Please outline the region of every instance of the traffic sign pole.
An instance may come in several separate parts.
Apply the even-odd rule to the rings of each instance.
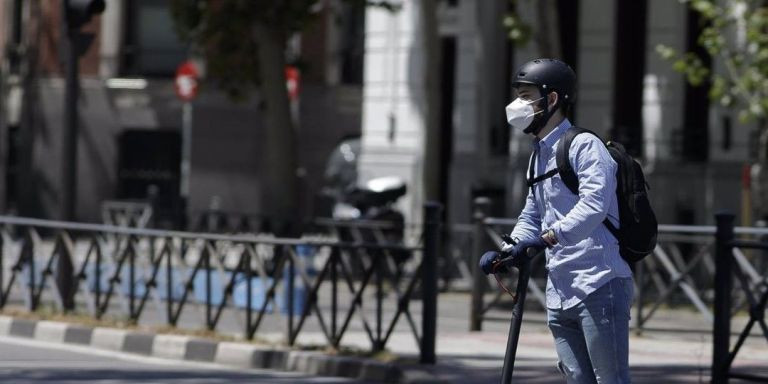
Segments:
[[[182,154],[180,184],[180,196],[185,199],[189,197],[189,191],[191,163],[191,138],[192,140],[193,109],[191,101],[187,101],[183,103],[182,110]]]
[[[180,183],[180,196],[186,201],[190,193],[191,155],[192,127],[193,127],[193,111],[192,100],[197,96],[198,86],[198,71],[192,62],[188,61],[181,64],[177,69],[175,81],[175,89],[178,96],[183,102],[182,109],[182,151]]]

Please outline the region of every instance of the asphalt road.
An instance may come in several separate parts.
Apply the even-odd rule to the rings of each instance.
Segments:
[[[190,362],[154,358],[90,349],[85,347],[48,343],[24,339],[0,337],[0,382],[13,383],[78,383],[87,382],[92,384],[121,383],[163,384],[172,383],[263,383],[267,384],[310,383],[361,383],[358,381],[325,377],[312,377],[291,373],[260,370],[238,370],[208,363]]]

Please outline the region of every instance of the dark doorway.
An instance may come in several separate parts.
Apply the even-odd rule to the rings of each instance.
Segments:
[[[562,60],[566,63],[578,74],[578,66],[579,39],[579,18],[580,0],[559,0],[557,3],[559,29],[559,34],[562,50]],[[575,117],[576,108],[571,108],[569,118],[575,122]],[[578,100],[578,91],[577,89],[576,100]]]
[[[638,0],[628,1],[618,0],[614,2],[616,7],[614,76],[612,132],[610,136],[614,140],[621,142],[632,155],[641,156],[643,151],[642,109],[643,101],[643,91],[645,70],[646,40],[647,0]]]
[[[703,83],[695,87],[686,81],[684,108],[684,121],[680,143],[682,147],[682,155],[685,160],[697,162],[703,162],[708,159],[709,139],[709,112],[708,83]],[[704,67],[711,70],[712,66],[712,59],[705,49],[698,44],[698,39],[706,25],[697,12],[688,8],[687,38],[686,51],[695,53],[702,61]]]
[[[562,60],[568,64],[576,71],[576,67],[578,62],[578,54],[579,18],[580,0],[559,0],[557,4],[558,20],[560,30],[559,37],[561,42],[562,52]]]
[[[440,125],[441,131],[440,166],[440,179],[439,198],[444,207],[448,206],[450,180],[449,180],[453,149],[453,137],[454,133],[453,118],[455,95],[456,69],[456,51],[457,42],[455,37],[451,36],[441,38],[442,52],[441,86],[442,90],[441,95]]]
[[[179,132],[160,130],[156,131],[144,130],[130,130],[122,133],[119,138],[118,183],[118,198],[132,200],[148,200],[154,205],[156,222],[161,222],[170,218],[175,223],[182,204],[179,195],[181,153],[181,136]]]
[[[511,128],[507,121],[505,113],[502,112],[494,114],[493,122],[490,141],[491,153],[495,156],[509,156],[509,144],[511,132]],[[504,64],[503,71],[504,87],[504,105],[511,102],[515,96],[512,85],[516,68],[514,68],[514,42],[509,38],[505,39],[503,56]]]

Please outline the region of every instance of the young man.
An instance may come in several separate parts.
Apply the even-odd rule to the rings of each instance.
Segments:
[[[600,383],[613,384],[630,383],[628,364],[628,344],[630,308],[634,292],[631,269],[620,256],[618,241],[602,222],[607,217],[617,228],[619,224],[616,196],[616,164],[599,138],[589,134],[579,134],[573,140],[567,156],[578,178],[578,195],[572,194],[556,172],[556,149],[559,141],[572,125],[565,116],[574,98],[575,74],[567,64],[553,59],[537,59],[523,65],[516,74],[515,85],[518,97],[506,109],[508,120],[513,128],[535,136],[534,146],[535,152],[533,182],[517,224],[510,235],[516,244],[503,245],[503,256],[526,257],[526,250],[531,247],[546,248],[546,267],[548,272],[546,295],[548,322],[559,358],[558,368],[566,377],[568,383]],[[480,266],[486,274],[492,272],[494,262],[503,257],[495,252],[489,252],[480,260]]]

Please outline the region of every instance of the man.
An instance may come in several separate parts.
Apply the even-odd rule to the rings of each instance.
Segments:
[[[578,178],[578,195],[572,194],[556,172],[556,145],[572,125],[565,116],[574,99],[575,75],[571,68],[560,60],[538,59],[522,65],[513,81],[519,97],[506,107],[508,120],[512,127],[534,136],[534,173],[525,206],[510,236],[515,244],[504,244],[502,254],[518,260],[526,255],[528,247],[546,248],[546,267],[548,272],[546,295],[548,325],[553,335],[559,360],[558,369],[566,376],[568,383],[629,383],[628,344],[630,309],[633,293],[632,271],[620,255],[618,241],[603,223],[606,216],[617,229],[619,225],[616,195],[616,164],[599,138],[590,134],[575,135],[568,153],[568,158]],[[494,272],[501,257],[498,252],[489,252],[480,260],[480,266],[486,274]]]

